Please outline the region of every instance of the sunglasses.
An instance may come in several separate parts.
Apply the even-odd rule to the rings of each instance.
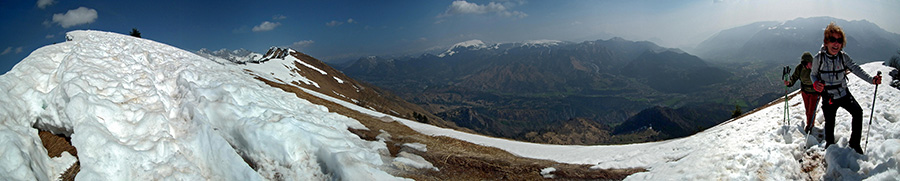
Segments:
[[[825,39],[827,40],[826,41],[830,43],[843,43],[844,39],[842,38],[829,37]]]

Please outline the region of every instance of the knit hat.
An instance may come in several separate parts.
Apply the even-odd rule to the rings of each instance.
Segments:
[[[813,61],[813,57],[810,52],[804,52],[802,56],[801,57],[802,61],[800,62],[811,62]]]

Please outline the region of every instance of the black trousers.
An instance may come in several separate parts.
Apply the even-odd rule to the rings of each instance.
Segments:
[[[860,148],[860,144],[862,127],[862,118],[863,110],[852,95],[849,94],[839,99],[833,99],[829,100],[828,98],[824,99],[822,103],[822,108],[825,120],[825,135],[826,145],[830,145],[834,143],[834,131],[836,111],[839,107],[843,108],[851,114],[852,118],[852,130],[849,142],[849,147],[854,148]]]

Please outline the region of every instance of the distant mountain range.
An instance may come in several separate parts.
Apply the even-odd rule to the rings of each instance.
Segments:
[[[487,44],[479,40],[472,40],[459,43],[438,55],[426,54],[416,57],[386,58],[374,56],[362,58],[340,69],[347,75],[392,90],[405,99],[424,107],[439,117],[483,134],[537,142],[548,142],[564,144],[622,143],[614,140],[643,141],[650,139],[665,139],[670,137],[657,137],[642,139],[624,139],[611,134],[612,126],[622,123],[642,110],[656,105],[679,106],[704,102],[703,98],[687,95],[712,85],[724,83],[732,74],[722,69],[709,65],[699,58],[676,49],[665,48],[646,41],[630,41],[619,38],[578,43],[544,40],[510,43]],[[710,108],[702,114],[722,115],[705,121],[722,122],[730,113],[717,108]],[[559,127],[589,127],[598,128],[579,131],[560,131]],[[720,104],[714,106],[733,109],[733,105]],[[673,133],[665,133],[662,135],[684,135]],[[598,135],[587,139],[583,135]]]
[[[378,100],[383,103],[392,102],[392,109],[404,109],[402,115],[425,122],[495,136],[535,142],[565,144],[612,144],[651,141],[686,136],[726,120],[736,104],[749,110],[778,97],[782,90],[775,69],[787,64],[794,64],[803,51],[815,52],[821,44],[822,28],[833,20],[848,33],[849,45],[845,50],[860,62],[889,58],[899,49],[897,34],[887,32],[866,21],[847,21],[826,17],[796,19],[785,22],[759,22],[722,31],[702,43],[694,51],[700,57],[675,49],[661,47],[649,41],[633,41],[617,38],[576,43],[551,40],[538,40],[513,43],[486,43],[480,40],[461,42],[444,51],[413,56],[388,58],[376,56],[365,57],[342,65],[333,65],[348,76],[388,89],[413,105],[401,100]],[[233,51],[221,50],[213,52],[203,49],[199,54],[222,63],[244,64],[262,61],[269,56],[242,50]],[[342,94],[353,91],[336,88],[334,92]],[[380,91],[371,95],[388,94]]]
[[[800,18],[783,22],[758,22],[721,31],[698,45],[693,53],[706,60],[714,62],[727,61],[734,62],[753,61],[796,62],[803,51],[817,53],[823,42],[823,30],[829,23],[834,22],[846,32],[847,44],[844,50],[853,58],[860,62],[867,62],[877,60],[887,60],[900,49],[900,34],[888,32],[875,24],[865,20],[848,21],[831,17],[813,17],[811,18]]]

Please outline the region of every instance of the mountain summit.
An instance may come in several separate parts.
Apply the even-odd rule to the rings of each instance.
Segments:
[[[220,63],[231,63],[244,64],[248,62],[257,62],[264,55],[257,53],[244,49],[234,50],[230,51],[226,49],[222,49],[215,51],[211,51],[204,48],[195,53],[208,59],[213,60]]]
[[[467,41],[466,41],[455,44],[449,49],[443,53],[442,53],[436,56],[440,57],[451,56],[461,51],[472,50],[477,50],[487,48],[489,48],[485,43],[480,40],[469,40]]]

